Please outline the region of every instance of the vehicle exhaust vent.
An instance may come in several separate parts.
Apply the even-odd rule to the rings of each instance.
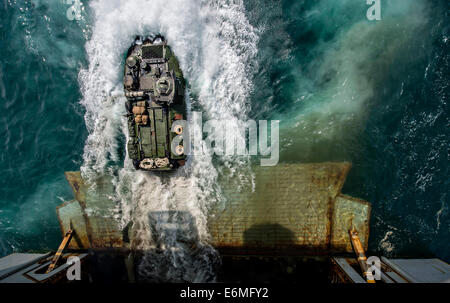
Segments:
[[[144,59],[163,58],[163,46],[161,45],[158,45],[154,46],[143,46],[142,49],[142,58]]]

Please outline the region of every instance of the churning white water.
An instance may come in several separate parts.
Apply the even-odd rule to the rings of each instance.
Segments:
[[[122,73],[125,53],[136,35],[163,34],[178,58],[185,77],[190,84],[188,103],[203,111],[203,115],[210,119],[227,119],[240,123],[245,120],[249,109],[247,99],[252,89],[252,83],[248,75],[257,49],[258,33],[248,22],[241,1],[214,0],[210,1],[186,0],[136,0],[132,1],[98,0],[90,3],[90,8],[95,15],[90,40],[85,44],[89,63],[88,68],[80,71],[79,80],[83,97],[81,103],[86,108],[85,120],[89,133],[84,150],[84,163],[81,169],[83,176],[89,180],[105,174],[112,176],[116,187],[117,204],[110,207],[123,228],[131,221],[135,235],[132,245],[135,249],[144,251],[145,255],[138,267],[139,276],[155,281],[213,281],[215,277],[215,268],[219,261],[217,254],[208,243],[207,216],[208,210],[213,204],[223,200],[217,180],[221,172],[213,163],[210,155],[192,157],[185,166],[169,176],[135,171],[127,157],[123,161],[124,139],[127,135],[124,104],[125,100],[122,94]],[[229,172],[236,174],[247,163],[246,159],[229,157],[221,160],[225,162]]]

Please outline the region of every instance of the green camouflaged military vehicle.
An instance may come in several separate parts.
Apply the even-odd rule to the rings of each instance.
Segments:
[[[181,138],[183,133],[183,125],[176,120],[185,120],[186,106],[184,97],[185,83],[178,61],[162,36],[142,38],[138,36],[128,51],[124,71],[124,85],[125,95],[127,99],[126,104],[129,138],[127,145],[128,154],[136,169],[158,171],[171,170],[184,165],[186,157],[182,141],[173,146],[172,141],[174,137]]]

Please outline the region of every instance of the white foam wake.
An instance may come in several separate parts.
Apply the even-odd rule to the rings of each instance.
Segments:
[[[107,0],[98,0],[89,4],[95,16],[91,39],[85,44],[90,66],[80,72],[79,79],[83,95],[82,103],[86,109],[85,120],[89,133],[84,152],[84,164],[81,169],[84,177],[90,179],[105,173],[113,176],[118,195],[117,218],[124,227],[131,220],[135,234],[134,248],[145,251],[146,255],[139,267],[140,274],[153,280],[174,281],[210,281],[214,279],[214,269],[217,264],[217,255],[208,242],[207,218],[208,208],[222,198],[216,181],[221,171],[214,166],[210,156],[194,156],[187,165],[170,176],[158,176],[151,173],[134,171],[128,158],[123,159],[124,136],[126,136],[126,124],[122,116],[125,112],[123,97],[110,97],[122,92],[121,75],[126,50],[137,34],[144,35],[160,33],[165,36],[178,58],[193,93],[189,103],[204,110],[204,115],[212,119],[227,119],[240,123],[245,120],[249,109],[247,99],[252,89],[252,83],[249,77],[252,59],[256,54],[258,35],[246,18],[243,5],[240,1],[156,0],[115,1]],[[236,170],[247,161],[240,159],[226,158],[227,166]]]

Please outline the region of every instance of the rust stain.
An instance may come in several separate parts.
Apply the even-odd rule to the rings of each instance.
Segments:
[[[221,184],[231,195],[230,201],[224,209],[220,208],[211,211],[208,221],[212,245],[221,250],[230,253],[255,253],[262,254],[277,253],[302,254],[306,252],[319,255],[335,250],[346,251],[348,247],[348,239],[339,234],[341,228],[335,229],[335,224],[347,223],[346,218],[335,221],[334,217],[337,197],[345,197],[351,210],[353,201],[370,207],[370,203],[354,198],[342,195],[341,190],[351,166],[349,162],[335,163],[298,164],[281,164],[271,169],[255,167],[256,192],[236,192],[235,183],[228,181],[229,185]],[[86,205],[86,187],[79,172],[66,172],[66,176],[83,210],[83,214],[86,224],[88,242],[92,248],[122,248],[126,245],[121,236],[122,232],[109,223],[98,218],[88,216],[85,211]],[[262,238],[245,239],[244,234],[254,226],[265,223],[269,224],[269,230],[263,231]],[[369,218],[358,220],[366,226],[360,230],[368,240],[369,232]],[[133,248],[139,240],[130,235],[130,242]],[[106,190],[107,187],[97,186],[98,190]],[[84,235],[79,235],[81,241],[85,240]],[[370,208],[368,213],[362,213],[366,216],[370,216]],[[96,201],[89,200],[90,205]],[[367,240],[363,243],[367,247]],[[354,214],[350,211],[350,217]]]

